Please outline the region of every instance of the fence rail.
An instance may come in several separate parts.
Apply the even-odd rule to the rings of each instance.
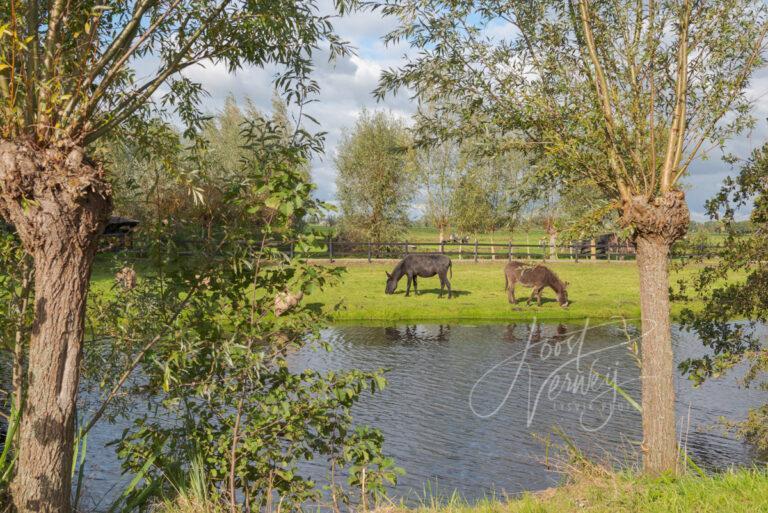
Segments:
[[[364,259],[370,262],[380,259],[398,259],[413,253],[437,253],[461,260],[478,260],[506,259],[584,261],[615,261],[634,260],[636,256],[635,248],[631,243],[601,244],[593,240],[588,243],[581,241],[553,246],[537,244],[518,244],[510,242],[491,243],[469,242],[417,242],[401,241],[393,242],[351,241],[328,238],[323,243],[309,251],[299,252],[292,243],[281,244],[277,248],[290,257],[299,256],[307,258],[335,260],[342,258]],[[130,236],[115,235],[102,237],[102,251],[123,251],[141,256],[146,253],[146,245]],[[671,258],[709,258],[717,256],[722,249],[722,245],[676,244],[672,250]],[[194,255],[204,241],[192,239],[173,240],[181,254]]]
[[[457,258],[478,261],[482,259],[501,259],[556,260],[588,261],[607,260],[634,260],[636,256],[635,246],[629,243],[613,244],[600,244],[593,241],[588,244],[581,243],[559,244],[555,246],[544,245],[507,243],[453,242],[432,243],[426,242],[358,242],[327,239],[325,257],[332,261],[338,258],[363,258],[369,261],[384,258],[399,258],[414,253],[438,253]],[[698,245],[691,246],[673,245],[672,258],[708,258],[717,256],[722,248],[717,245]]]

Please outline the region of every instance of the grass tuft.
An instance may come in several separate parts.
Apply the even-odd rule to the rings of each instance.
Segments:
[[[578,478],[570,484],[533,493],[526,493],[519,497],[508,501],[486,499],[471,505],[455,497],[440,504],[434,502],[410,509],[400,506],[389,506],[378,509],[378,513],[600,513],[752,513],[768,511],[768,472],[764,469],[741,469],[703,477],[688,475],[677,477],[667,475],[654,478],[639,476],[628,473],[613,473],[594,475],[587,479]]]

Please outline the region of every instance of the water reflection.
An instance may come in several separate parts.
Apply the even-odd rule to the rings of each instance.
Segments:
[[[597,325],[517,324],[478,325],[411,325],[392,327],[337,326],[323,332],[333,349],[330,353],[307,348],[291,355],[291,367],[323,370],[388,368],[389,387],[382,393],[366,399],[354,409],[356,420],[380,428],[386,437],[385,448],[407,472],[392,495],[414,500],[428,485],[433,493],[450,495],[455,489],[469,501],[487,495],[539,489],[555,484],[561,477],[546,466],[543,440],[549,439],[554,430],[563,429],[584,452],[622,464],[635,464],[641,429],[640,415],[596,374],[610,376],[634,398],[639,399],[639,369],[631,348],[638,335],[637,327],[613,323]],[[697,464],[712,468],[751,463],[756,458],[749,446],[723,436],[721,428],[711,428],[718,418],[743,419],[749,407],[765,402],[765,391],[737,388],[737,373],[695,389],[681,375],[677,379],[678,414],[683,441]],[[102,508],[131,476],[122,476],[113,448],[105,445],[117,437],[130,421],[121,419],[117,424],[100,423],[88,436],[89,462],[84,504],[94,511]],[[673,330],[674,348],[677,361],[702,353],[702,346],[693,336]],[[322,461],[310,462],[307,468],[320,483],[326,474]]]
[[[325,332],[334,349],[331,353],[303,351],[293,357],[292,365],[322,370],[388,367],[389,389],[355,408],[356,420],[379,427],[386,436],[386,449],[407,472],[394,493],[407,498],[423,490],[426,481],[446,493],[458,490],[465,498],[472,499],[491,493],[510,493],[552,486],[560,477],[543,466],[544,450],[541,440],[549,437],[554,430],[561,429],[581,448],[593,456],[624,464],[635,464],[641,432],[640,414],[606,383],[605,376],[620,384],[631,396],[639,400],[639,367],[631,348],[639,330],[617,322],[599,325],[521,324],[502,325],[414,325],[391,327],[336,327]],[[755,457],[748,446],[723,436],[721,429],[707,429],[720,417],[743,418],[749,406],[761,403],[760,391],[738,389],[735,377],[694,389],[682,376],[677,379],[678,412],[684,441],[695,460],[709,468],[748,463]],[[702,350],[693,336],[675,331],[674,344],[677,361]]]

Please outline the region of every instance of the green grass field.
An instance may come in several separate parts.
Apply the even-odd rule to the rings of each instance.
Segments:
[[[548,264],[564,281],[570,282],[568,290],[571,303],[568,308],[560,308],[551,289],[544,291],[542,307],[528,306],[519,299],[528,297],[530,290],[517,285],[518,305],[509,305],[505,291],[503,269],[507,259],[475,262],[453,259],[453,299],[438,299],[439,281],[437,277],[420,279],[420,295],[405,297],[406,278],[402,278],[395,295],[384,295],[386,271],[392,271],[395,261],[339,260],[335,265],[344,266],[347,271],[341,284],[309,296],[309,301],[321,303],[329,307],[341,302],[343,308],[335,314],[335,321],[418,321],[441,320],[472,321],[501,321],[537,318],[543,320],[557,320],[618,317],[639,318],[639,288],[636,264],[632,262],[559,262]],[[691,276],[697,269],[690,267],[672,274],[672,283],[681,277]],[[678,303],[673,305],[673,312],[679,312],[684,305]]]
[[[645,478],[624,474],[613,474],[535,493],[528,493],[519,498],[506,501],[488,499],[470,506],[457,498],[442,504],[429,503],[417,508],[386,507],[379,509],[381,513],[626,513],[752,513],[768,511],[768,473],[764,470],[745,469],[704,477],[688,475],[680,477]]]

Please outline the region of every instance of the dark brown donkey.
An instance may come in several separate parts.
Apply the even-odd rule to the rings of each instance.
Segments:
[[[447,286],[448,292],[448,299],[452,297],[451,285],[448,279],[449,270],[452,278],[452,262],[447,256],[439,254],[411,254],[402,259],[396,266],[391,274],[386,272],[387,280],[385,290],[385,294],[393,294],[399,281],[403,276],[407,276],[407,281],[406,296],[409,296],[410,292],[411,282],[413,282],[415,294],[418,294],[417,277],[431,277],[438,275],[441,286],[439,298],[442,298],[444,288]]]
[[[505,277],[505,289],[508,293],[508,298],[510,303],[515,304],[516,300],[514,290],[516,284],[519,283],[532,289],[531,295],[527,302],[528,306],[536,296],[538,305],[541,306],[541,296],[542,290],[546,287],[550,287],[557,295],[557,299],[561,307],[567,307],[569,303],[568,298],[567,290],[568,283],[560,280],[553,271],[543,265],[530,266],[517,261],[512,261],[507,264],[504,269]]]

